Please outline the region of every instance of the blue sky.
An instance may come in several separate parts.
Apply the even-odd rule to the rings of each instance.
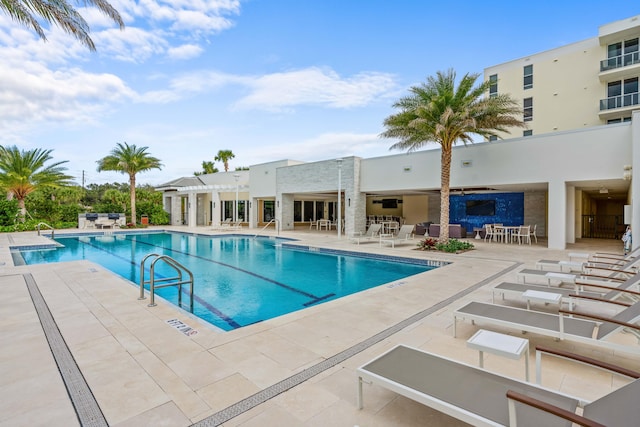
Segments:
[[[47,43],[0,13],[0,144],[53,150],[54,161],[67,160],[68,173],[84,184],[128,181],[123,174],[96,172],[96,161],[109,153],[119,141],[149,147],[149,153],[161,159],[164,169],[140,174],[137,182],[155,185],[201,170],[202,160],[212,161],[219,149],[231,149],[236,157],[230,161],[230,169],[288,158],[306,162],[354,155],[366,158],[387,155],[393,141],[379,138],[384,118],[393,113],[392,103],[438,70],[455,69],[458,74],[483,72],[486,67],[596,36],[600,25],[640,14],[640,5],[629,1],[587,2],[574,0],[526,2],[500,1],[435,2],[427,0],[176,0],[110,1],[121,12],[127,28],[122,32],[94,9],[79,9],[90,24],[98,52],[92,53],[55,27],[47,32]]]

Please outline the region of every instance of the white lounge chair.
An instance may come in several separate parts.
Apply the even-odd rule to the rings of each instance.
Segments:
[[[365,234],[359,233],[355,233],[349,237],[349,240],[357,243],[358,245],[362,241],[364,242],[369,241],[378,240],[381,228],[381,224],[377,223],[375,224],[371,224],[367,230]]]
[[[577,260],[585,262],[590,261],[615,262],[625,262],[630,261],[636,259],[640,257],[640,246],[627,254],[621,254],[598,252],[594,253],[580,252],[570,252],[568,255],[570,260]]]
[[[363,408],[363,381],[380,386],[475,426],[566,426],[571,424],[567,419],[576,422],[594,420],[608,426],[635,427],[640,416],[640,405],[635,404],[640,388],[640,380],[636,380],[593,402],[588,402],[535,384],[524,382],[487,371],[483,369],[407,346],[399,345],[357,369],[358,409]],[[637,379],[638,373],[625,370],[623,374]],[[576,410],[581,406],[583,415],[577,415]],[[545,405],[536,405],[541,401]],[[579,362],[586,363],[584,358]],[[597,367],[607,367],[603,364]]]
[[[570,287],[552,287],[545,285],[504,282],[494,286],[492,293],[493,303],[496,295],[501,295],[503,299],[507,296],[522,298],[523,294],[528,291],[537,291],[561,294],[563,298],[568,298],[573,295],[578,295],[604,299],[612,301],[624,299],[635,302],[640,300],[640,292],[632,289],[640,284],[640,275],[636,275],[626,281],[614,286],[599,285],[592,283],[583,284],[577,283]]]
[[[607,340],[623,330],[631,333],[640,338],[640,326],[636,325],[640,317],[640,301],[627,307],[615,315],[608,317],[581,311],[560,309],[558,314],[553,314],[501,305],[479,302],[472,302],[454,311],[453,336],[457,334],[456,327],[458,319],[466,319],[470,321],[549,336],[562,340],[578,342],[634,354],[640,354],[640,345],[631,346]],[[601,303],[606,304],[606,300]]]
[[[542,282],[548,285],[559,285],[563,283],[575,283],[578,281],[584,283],[588,283],[592,282],[597,284],[610,282],[619,283],[624,282],[633,273],[625,271],[617,270],[613,271],[606,275],[579,273],[565,273],[549,271],[545,271],[536,269],[524,269],[517,272],[517,278],[519,282],[524,283],[530,282],[537,283]]]
[[[591,274],[598,272],[611,274],[612,272],[625,271],[632,274],[637,272],[640,265],[640,257],[635,257],[626,259],[605,259],[603,258],[580,261],[570,260],[554,260],[544,259],[536,262],[536,269],[545,271],[568,272],[587,272]]]
[[[396,236],[392,234],[380,234],[380,247],[383,243],[388,244],[395,248],[395,244],[409,243],[414,241],[413,236],[414,225],[402,225]]]

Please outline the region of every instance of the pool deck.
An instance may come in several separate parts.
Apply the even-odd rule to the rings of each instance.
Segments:
[[[478,352],[467,347],[466,342],[480,327],[464,321],[458,323],[458,338],[452,337],[453,311],[470,300],[491,302],[491,286],[503,281],[516,281],[517,270],[534,267],[539,259],[567,259],[570,251],[622,253],[622,242],[586,238],[563,251],[546,249],[546,240],[530,246],[488,243],[470,238],[477,248],[459,255],[416,251],[413,244],[380,247],[375,242],[356,245],[343,236],[339,241],[335,232],[302,229],[279,233],[309,246],[447,261],[450,265],[307,309],[230,332],[221,332],[158,298],[156,307],[147,307],[148,300],[138,300],[138,288],[97,265],[85,261],[44,265],[14,266],[8,247],[45,244],[51,241],[32,232],[0,234],[0,319],[0,426],[216,426],[456,426],[465,424],[378,386],[364,385],[364,409],[356,409],[356,368],[398,344],[405,344],[471,364],[478,363]],[[624,379],[557,359],[544,362],[543,385],[590,401],[624,384]],[[541,343],[640,370],[640,358],[595,347],[577,345],[529,334],[532,375],[535,364],[535,346]],[[523,362],[485,354],[485,369],[524,380]],[[221,233],[208,227],[175,227],[176,231],[210,234]],[[190,336],[166,322],[174,318],[198,332]],[[232,232],[255,235],[256,229]],[[524,305],[524,300],[503,302]]]

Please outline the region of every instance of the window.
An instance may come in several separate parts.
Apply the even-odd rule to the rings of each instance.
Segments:
[[[321,219],[325,219],[324,210],[324,202],[320,201],[316,201],[315,206],[315,211],[316,217],[315,215],[316,220]]]
[[[638,63],[639,58],[638,55],[638,38],[628,40],[624,42],[624,50],[623,65],[626,66]]]
[[[489,87],[489,96],[492,97],[496,97],[498,93],[498,78],[497,74],[494,74],[489,77],[490,86]]]
[[[634,105],[638,105],[638,78],[637,77],[633,78],[624,80],[624,93],[623,102],[624,106]]]
[[[302,220],[302,201],[298,200],[297,200],[295,201],[294,202],[294,222],[301,222]]]
[[[622,44],[621,42],[609,45],[608,46],[608,58],[615,58],[621,55],[622,55]]]
[[[221,216],[223,220],[229,219],[233,220],[234,218],[233,211],[234,213],[234,201],[221,201]]]
[[[524,107],[524,115],[523,120],[526,121],[532,121],[533,119],[533,98],[529,97],[530,98],[525,98],[523,103]]]
[[[271,200],[265,200],[263,204],[263,220],[264,222],[268,222],[275,218],[275,201]]]
[[[607,60],[603,61],[603,65],[601,67],[601,71],[605,71],[609,69],[640,63],[639,38],[635,38],[612,44],[607,46]]]
[[[639,105],[638,82],[638,78],[636,77],[620,81],[610,82],[607,86],[607,90],[606,109],[610,109],[619,108],[625,106]]]
[[[523,133],[523,137],[532,136],[533,134],[533,130],[527,129],[529,130],[524,130]]]
[[[309,222],[314,220],[314,202],[312,201],[304,201],[304,215],[305,221],[309,221]]]
[[[246,221],[246,217],[245,212],[246,201],[242,200],[238,200],[238,205],[237,220],[240,221],[244,222]]]
[[[526,65],[528,66],[524,66],[524,89],[529,89],[533,87],[533,65]]]

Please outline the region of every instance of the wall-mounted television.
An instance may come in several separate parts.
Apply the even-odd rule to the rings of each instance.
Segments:
[[[495,216],[495,200],[466,200],[466,216]]]
[[[397,203],[397,199],[383,199],[382,202],[382,208],[385,209],[393,209],[397,208],[398,204]]]

